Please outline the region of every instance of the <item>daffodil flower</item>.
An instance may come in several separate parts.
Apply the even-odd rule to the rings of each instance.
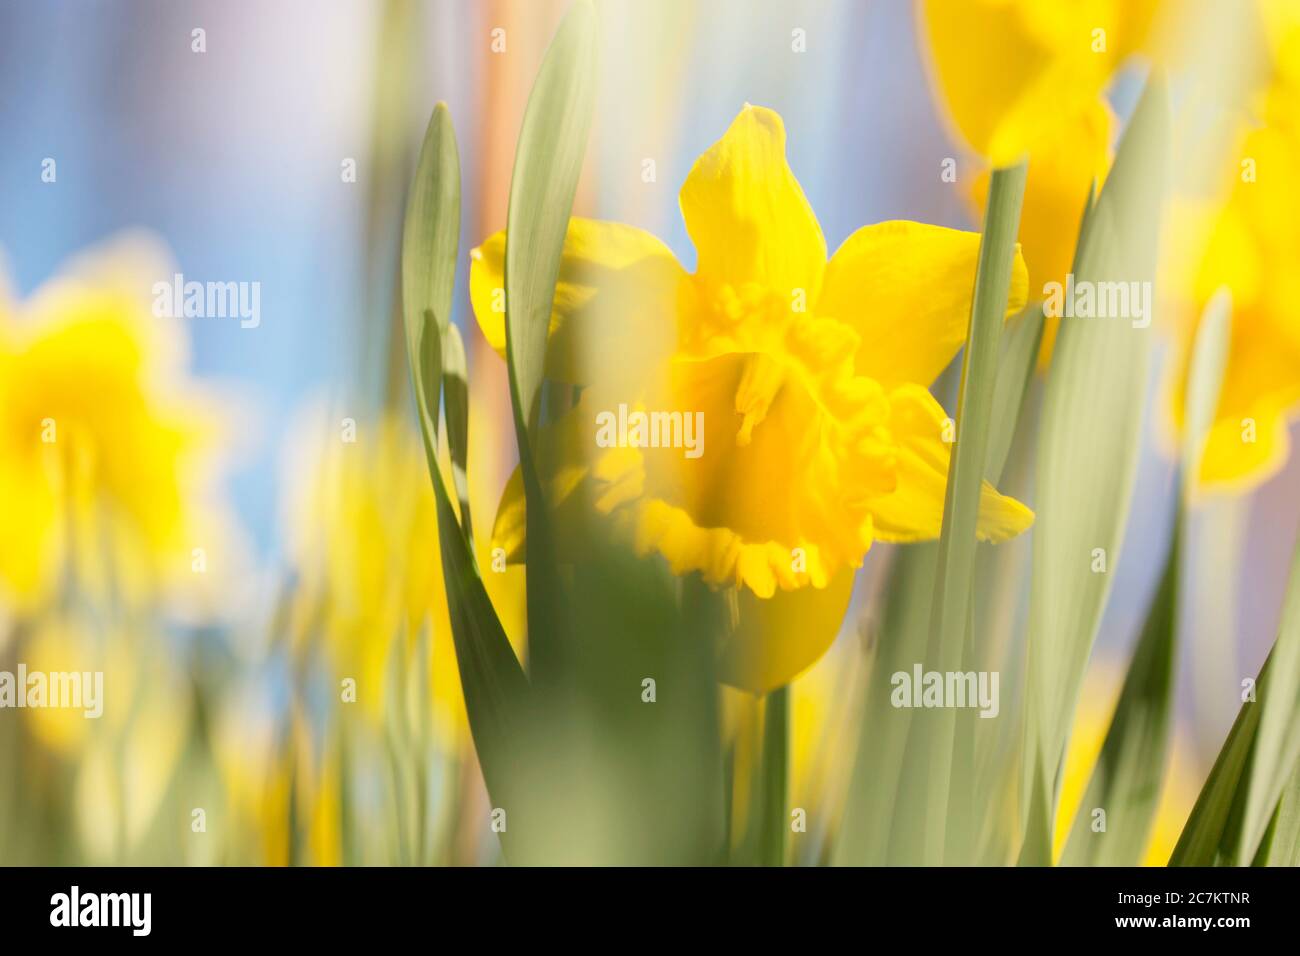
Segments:
[[[1100,98],[1116,69],[1128,56],[1151,48],[1161,10],[1161,0],[1083,0],[1067,3],[1038,0],[924,0],[920,6],[920,33],[926,42],[932,74],[948,116],[963,141],[995,167],[1011,165],[1024,158],[1055,127],[1060,128]]]
[[[1222,287],[1231,293],[1232,333],[1218,407],[1202,455],[1200,480],[1208,490],[1246,492],[1280,471],[1289,454],[1288,422],[1300,409],[1300,321],[1295,304],[1300,297],[1300,279],[1294,265],[1300,258],[1300,240],[1294,224],[1300,217],[1300,188],[1295,177],[1300,168],[1300,14],[1265,5],[1278,15],[1268,20],[1274,59],[1270,84],[1261,91],[1255,117],[1264,122],[1242,135],[1228,170],[1230,180],[1221,202],[1186,202],[1177,210],[1168,232],[1177,245],[1199,247],[1188,274],[1177,268],[1172,282],[1179,305],[1170,393],[1174,424],[1181,427],[1181,397],[1198,320],[1210,298]],[[1185,255],[1175,251],[1170,257],[1180,261]]]
[[[73,566],[79,586],[96,594],[112,588],[114,600],[139,601],[163,584],[192,589],[210,576],[192,573],[194,547],[230,556],[230,522],[211,486],[221,421],[213,398],[185,380],[186,342],[182,328],[153,317],[147,292],[154,277],[171,272],[149,242],[121,240],[87,255],[20,304],[0,301],[0,541],[0,603],[23,612],[41,608]]]
[[[711,587],[734,594],[738,627],[720,653],[720,673],[727,682],[758,692],[781,686],[819,657],[834,639],[848,605],[854,572],[873,541],[912,542],[936,538],[940,530],[953,424],[927,388],[964,344],[980,235],[910,222],[887,222],[858,229],[830,259],[820,226],[786,160],[783,120],[772,110],[746,105],[721,139],[697,160],[680,193],[680,206],[697,254],[697,269],[689,275],[659,239],[627,225],[574,218],[569,226],[551,323],[546,372],[552,379],[584,385],[579,403],[552,426],[540,445],[540,467],[561,528],[574,533],[595,513],[623,531],[639,553],[661,555],[676,575],[698,574]],[[703,453],[695,459],[672,447],[597,447],[597,416],[620,406],[703,416]],[[483,333],[499,352],[505,347],[502,267],[506,236],[498,232],[472,253],[471,298]],[[985,484],[977,533],[984,540],[1001,541],[1029,527],[1033,513]],[[496,542],[516,558],[524,549],[523,495],[518,473],[506,488],[495,529]],[[1019,310],[1026,298],[1026,267],[1017,255],[1009,304]]]

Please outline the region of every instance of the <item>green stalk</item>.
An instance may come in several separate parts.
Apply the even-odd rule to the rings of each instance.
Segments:
[[[759,857],[761,865],[777,867],[783,866],[787,824],[786,809],[788,789],[789,740],[789,687],[785,686],[769,693],[764,701],[761,787]]]
[[[932,670],[960,671],[970,615],[977,542],[976,533],[982,483],[988,451],[1002,330],[1007,305],[1028,164],[993,171],[965,351],[957,418],[957,439],[950,461],[946,491],[928,649]],[[949,809],[956,715],[949,709],[939,709],[921,722],[930,730],[922,860],[929,866],[944,863],[948,821],[951,810],[967,806],[960,797]]]

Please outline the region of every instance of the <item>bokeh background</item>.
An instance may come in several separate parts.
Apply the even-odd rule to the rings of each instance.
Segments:
[[[161,646],[191,671],[210,659],[196,641],[236,669],[252,670],[271,711],[286,705],[286,662],[240,649],[270,640],[278,584],[287,576],[286,514],[302,494],[302,410],[325,405],[363,420],[387,405],[409,415],[402,354],[393,347],[398,240],[406,186],[432,105],[445,99],[456,124],[464,182],[460,272],[453,318],[464,332],[480,422],[497,422],[477,440],[493,445],[483,479],[489,500],[505,484],[514,456],[504,369],[476,328],[465,293],[468,249],[504,225],[513,148],[532,78],[566,5],[562,0],[272,0],[264,3],[74,0],[4,1],[0,6],[0,244],[11,296],[25,298],[72,256],[130,230],[144,230],[165,247],[187,279],[259,282],[262,296],[259,328],[217,319],[172,320],[190,341],[192,374],[220,389],[229,423],[223,488],[238,526],[238,560],[225,561],[224,596]],[[689,269],[695,260],[675,198],[694,158],[718,138],[745,101],[774,108],[785,118],[792,166],[820,220],[831,250],[863,223],[900,218],[978,229],[962,191],[938,177],[942,159],[969,160],[937,112],[909,0],[657,0],[598,0],[601,46],[596,117],[575,211],[639,225],[662,237]],[[1180,672],[1179,754],[1200,780],[1233,716],[1239,677],[1255,673],[1273,637],[1300,505],[1300,455],[1246,501],[1206,506],[1244,537],[1244,561],[1217,560],[1211,537],[1193,571],[1236,585],[1240,600],[1226,620],[1190,613]],[[1171,466],[1160,444],[1156,373],[1132,519],[1095,656],[1114,689],[1158,573],[1167,539]],[[857,613],[819,670],[843,672],[857,651]],[[1131,110],[1143,75],[1136,68],[1119,77],[1109,94],[1121,120]],[[815,751],[829,732],[812,717],[799,731]],[[10,859],[41,859],[44,852],[9,836]],[[858,584],[864,596],[872,588],[874,551]],[[791,51],[791,30],[806,30],[807,51]],[[83,859],[75,838],[58,850],[61,859]],[[46,157],[57,160],[57,182],[40,179]],[[205,30],[206,52],[191,50],[195,28]],[[644,159],[656,161],[656,181],[642,180]],[[490,49],[496,28],[504,29],[505,52]],[[356,160],[356,182],[340,175],[346,160]]]

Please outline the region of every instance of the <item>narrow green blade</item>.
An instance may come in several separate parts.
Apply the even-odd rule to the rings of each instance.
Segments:
[[[1261,844],[1253,865],[1280,867],[1300,867],[1300,766],[1298,766],[1283,791],[1265,839]]]
[[[519,812],[522,787],[514,772],[518,764],[518,748],[523,747],[526,713],[530,700],[530,688],[484,586],[465,537],[461,533],[438,465],[436,432],[424,428],[426,458],[435,493],[441,555],[455,650],[471,733],[493,804]],[[436,323],[428,322],[422,335],[420,380],[415,389],[428,403],[421,416],[422,421],[435,421],[441,365]]]
[[[547,505],[538,474],[532,442],[539,424],[544,364],[551,313],[565,237],[584,155],[594,104],[595,18],[590,3],[582,0],[567,14],[548,49],[530,95],[516,150],[509,200],[505,262],[507,356],[514,420],[526,499],[527,567],[527,600],[531,671],[534,679],[548,685],[560,682],[566,669],[563,661],[564,605]]]
[[[438,438],[437,424],[443,377],[441,330],[450,311],[459,228],[459,167],[454,133],[446,106],[440,103],[434,110],[422,148],[408,206],[402,249],[404,307],[410,368],[428,466],[435,493],[442,560],[456,654],[472,734],[490,794],[502,806],[512,790],[511,771],[518,724],[529,696],[528,684],[486,592],[444,486],[437,458]]]
[[[759,851],[762,865],[783,867],[788,829],[787,811],[789,750],[790,690],[786,685],[768,694],[763,706],[763,742],[761,792],[757,803],[762,813]]]
[[[1183,532],[1203,446],[1218,404],[1230,337],[1230,302],[1225,294],[1213,298],[1198,328],[1188,377],[1179,502],[1162,580],[1154,597],[1097,764],[1071,830],[1061,861],[1068,865],[1133,866],[1141,861],[1158,802],[1168,750],[1174,671],[1177,643],[1177,613]],[[1093,812],[1099,808],[1105,811],[1106,829],[1094,830]]]
[[[1300,539],[1292,563],[1278,636],[1270,656],[1275,664],[1267,686],[1258,687],[1259,726],[1248,785],[1242,834],[1238,847],[1237,863],[1244,866],[1253,858],[1287,782],[1300,762],[1300,658]]]
[[[1002,334],[1001,351],[998,363],[984,475],[988,481],[997,484],[1005,466],[1028,390],[1034,374],[1045,322],[1041,304],[1033,304],[1007,322]]]
[[[1000,340],[1007,306],[1027,168],[1023,165],[993,171],[977,271],[968,335],[963,357],[962,376],[957,415],[957,440],[950,460],[926,662],[929,669],[947,672],[961,671],[972,606],[972,586],[977,548],[976,530],[993,413]],[[955,716],[950,709],[939,709],[914,716],[915,745],[909,744],[920,764],[906,779],[914,780],[926,797],[911,804],[926,815],[920,859],[927,864],[941,864],[946,856],[959,860],[966,856],[948,834],[950,819],[956,842],[970,836],[961,811],[969,805],[964,793],[949,807],[954,751]],[[969,786],[969,775],[958,786]]]
[[[453,484],[457,495],[461,525],[473,554],[473,537],[468,485],[469,399],[467,361],[462,337],[456,324],[449,324],[446,329],[443,353],[443,382],[447,441],[451,457]]]
[[[1243,782],[1248,777],[1253,748],[1259,724],[1260,709],[1256,701],[1245,701],[1199,794],[1169,861],[1169,866],[1210,866],[1233,862],[1236,856],[1235,847],[1242,809],[1244,789]],[[1272,653],[1256,679],[1256,695],[1262,693],[1271,673]]]
[[[590,127],[594,102],[595,16],[589,1],[579,0],[566,15],[548,49],[532,88],[517,145],[509,197],[505,267],[507,354],[516,414],[530,430],[536,428],[550,319],[563,248]]]
[[[1057,776],[1084,673],[1117,564],[1135,478],[1153,327],[1128,317],[1084,318],[1063,317],[1043,401],[1038,462],[1027,681],[1029,687],[1024,793],[1036,794],[1025,844],[1041,852],[1030,862],[1049,863],[1040,850],[1049,846]],[[1167,106],[1163,84],[1152,78],[1125,132],[1113,169],[1084,227],[1074,269],[1075,281],[1099,290],[1121,282],[1141,296],[1153,281],[1167,141]]]
[[[1178,555],[1182,537],[1178,518],[1163,573],[1147,616],[1099,757],[1074,820],[1060,863],[1067,865],[1135,866],[1141,861],[1160,794],[1168,748],[1176,636],[1176,612],[1180,563]],[[1105,811],[1105,830],[1095,830],[1095,810]]]
[[[441,334],[448,327],[459,237],[460,211],[460,178],[456,138],[446,104],[440,102],[435,106],[424,137],[414,178],[409,191],[403,228],[401,259],[401,278],[403,309],[408,357],[413,361],[418,354],[419,334],[426,312],[431,312]]]

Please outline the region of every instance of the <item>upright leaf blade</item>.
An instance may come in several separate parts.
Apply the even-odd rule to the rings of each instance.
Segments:
[[[424,136],[415,175],[409,191],[403,228],[401,259],[401,279],[404,319],[408,357],[413,363],[419,353],[419,335],[426,312],[431,312],[441,334],[449,324],[460,224],[460,180],[457,145],[448,107],[440,101],[434,108]]]
[[[963,363],[957,418],[957,440],[949,464],[926,661],[927,668],[944,672],[961,671],[968,629],[972,616],[972,591],[977,545],[976,531],[993,414],[1000,341],[1008,301],[1027,167],[1023,165],[993,171]],[[965,846],[971,835],[965,812],[969,805],[965,790],[973,777],[967,770],[957,770],[959,793],[950,805],[955,756],[965,763],[970,748],[954,748],[957,718],[949,708],[917,714],[912,721],[905,780],[925,797],[905,805],[912,818],[902,826],[906,833],[920,833],[920,858],[924,863],[961,862],[970,857]],[[915,816],[924,813],[923,826]]]
[[[581,0],[569,11],[548,49],[530,95],[516,151],[508,209],[505,260],[507,355],[513,414],[526,502],[527,564],[527,602],[531,672],[535,681],[548,686],[560,682],[565,674],[563,604],[547,501],[539,479],[532,441],[540,420],[544,362],[556,282],[593,111],[595,26],[594,13],[588,0]]]
[[[1006,323],[1001,340],[1001,353],[998,364],[984,473],[987,480],[997,485],[1007,461],[1029,386],[1032,381],[1045,323],[1041,304],[1033,304]]]
[[[448,446],[451,456],[453,484],[457,495],[462,528],[473,554],[473,536],[468,484],[469,402],[467,362],[463,341],[456,324],[448,324],[442,358],[445,415]]]
[[[505,260],[507,354],[516,418],[528,429],[536,428],[548,332],[564,242],[590,128],[594,102],[595,19],[590,3],[580,0],[566,15],[548,49],[531,91],[517,145],[509,198]]]
[[[1247,786],[1242,834],[1238,848],[1237,863],[1245,866],[1253,858],[1289,778],[1300,763],[1300,659],[1300,538],[1292,562],[1279,632],[1270,656],[1274,663],[1273,671],[1266,686],[1258,687],[1260,715],[1251,771]]]
[[[1031,598],[1028,679],[1029,705],[1025,791],[1050,797],[1031,801],[1036,811],[1025,844],[1039,849],[1050,846],[1050,814],[1055,802],[1055,784],[1083,676],[1109,590],[1128,513],[1136,470],[1152,329],[1123,318],[1091,319],[1063,318],[1045,391],[1041,422]],[[1076,282],[1151,282],[1154,274],[1156,237],[1165,171],[1167,108],[1163,84],[1151,79],[1120,144],[1113,170],[1087,220],[1074,270]],[[1092,571],[1098,555],[1105,561],[1105,572]]]
[[[1233,817],[1240,817],[1243,802],[1244,782],[1248,778],[1251,759],[1259,722],[1260,709],[1256,701],[1245,701],[1199,794],[1169,861],[1169,866],[1209,866],[1233,861],[1236,855]],[[1261,693],[1271,673],[1271,654],[1258,675],[1256,691]]]
[[[1188,378],[1182,459],[1179,470],[1182,481],[1166,565],[1154,597],[1099,758],[1072,827],[1062,861],[1068,865],[1133,866],[1141,861],[1158,802],[1167,756],[1177,635],[1177,614],[1183,531],[1204,442],[1217,407],[1229,346],[1229,299],[1219,294],[1208,306],[1197,331]],[[1091,809],[1104,808],[1108,825],[1102,833],[1092,830]]]
[[[409,363],[428,467],[435,494],[441,552],[456,655],[472,734],[489,791],[498,805],[505,805],[506,795],[519,792],[510,776],[523,712],[530,694],[527,682],[485,590],[446,491],[437,458],[437,425],[443,375],[441,331],[450,313],[458,241],[460,188],[457,150],[450,117],[444,104],[436,105],[422,147],[403,229],[402,280]]]
[[[1257,854],[1253,865],[1279,867],[1300,867],[1300,766],[1298,766],[1285,787],[1266,836]]]

